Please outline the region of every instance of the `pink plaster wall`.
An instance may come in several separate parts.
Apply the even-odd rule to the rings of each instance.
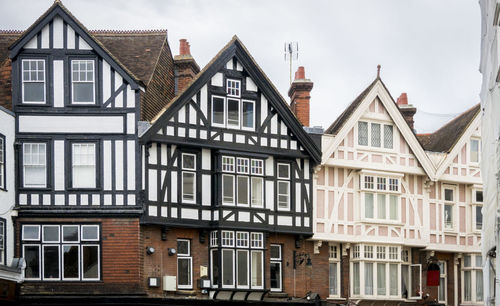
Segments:
[[[334,207],[334,193],[333,191],[329,191],[328,194],[328,216],[330,217],[332,216],[332,212]],[[342,218],[343,220],[343,216],[342,214]]]
[[[317,218],[324,218],[325,199],[325,191],[323,190],[318,190],[317,193],[317,208],[316,210]]]
[[[464,165],[466,165],[466,156],[467,148],[467,144],[466,144],[462,147],[461,154],[461,163]]]
[[[380,226],[378,230],[379,235],[382,236],[388,236],[388,227],[386,226]]]
[[[340,220],[344,220],[344,203],[343,198],[342,196],[340,203],[339,201],[338,210],[338,219]]]
[[[334,168],[329,167],[328,170],[328,185],[330,186],[334,186]]]
[[[375,99],[370,105],[369,107],[369,111],[371,112],[375,112],[375,101],[376,103]]]
[[[456,244],[456,238],[455,236],[445,235],[445,243],[448,244]]]
[[[338,186],[341,187],[344,185],[344,169],[338,169],[338,181],[337,179],[338,183]]]
[[[437,217],[435,213],[436,211],[436,204],[434,203],[430,203],[429,206],[430,224],[430,229],[432,230],[436,230],[436,217]]]
[[[348,195],[348,221],[353,221],[354,219],[353,214],[354,206],[353,193],[349,192]]]
[[[317,185],[325,186],[325,167],[321,167],[317,174]]]
[[[318,223],[316,228],[318,232],[323,233],[324,233],[324,223]]]
[[[354,147],[354,128],[352,128],[349,132],[347,136],[347,146],[350,147]]]
[[[465,207],[460,207],[459,210],[459,216],[460,224],[459,228],[460,232],[465,232],[466,228],[466,224]]]
[[[466,194],[466,189],[464,184],[459,184],[459,201],[461,202],[465,202],[466,195],[465,192]]]
[[[418,212],[419,216],[420,224],[423,225],[423,201],[422,199],[418,199],[417,201],[418,205]]]
[[[401,198],[401,215],[402,223],[405,223],[406,221],[406,200],[405,198]]]
[[[378,154],[373,154],[372,157],[372,162],[378,163],[382,163],[382,155]]]
[[[423,178],[422,176],[418,176],[417,179],[417,191],[419,195],[422,195],[423,193]]]

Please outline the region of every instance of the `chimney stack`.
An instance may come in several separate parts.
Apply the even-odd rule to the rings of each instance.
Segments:
[[[291,99],[290,108],[291,106],[292,111],[296,116],[303,126],[309,127],[310,115],[310,92],[313,87],[313,82],[310,80],[305,78],[305,69],[301,65],[295,73],[295,78],[290,87],[288,94]]]
[[[176,95],[184,90],[185,87],[187,86],[200,70],[199,66],[191,55],[190,50],[190,45],[187,39],[180,39],[179,50],[179,55],[174,56],[174,63],[175,71],[174,69],[175,85],[175,93]]]
[[[415,132],[414,127],[414,122],[413,117],[416,113],[416,109],[413,105],[409,104],[408,105],[408,100],[407,93],[402,93],[398,99],[397,100],[397,104],[406,121],[407,121],[413,132]]]

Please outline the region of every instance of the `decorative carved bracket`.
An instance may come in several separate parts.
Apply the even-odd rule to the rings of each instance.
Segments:
[[[314,241],[314,254],[319,254],[320,252],[319,248],[322,246],[322,241]]]

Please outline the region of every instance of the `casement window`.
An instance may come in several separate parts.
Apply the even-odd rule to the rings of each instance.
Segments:
[[[46,85],[45,80],[46,76],[45,65],[45,60],[41,59],[22,59],[22,99],[23,103],[31,103],[44,104],[46,100]]]
[[[282,285],[282,245],[276,244],[271,244],[270,247],[270,290],[273,291],[280,292],[283,290]]]
[[[468,254],[463,257],[461,269],[462,277],[462,300],[467,303],[480,303],[484,301],[483,294],[484,294],[483,285],[483,281],[482,258],[481,254]]]
[[[290,191],[290,164],[278,163],[277,166],[277,179],[278,177],[277,186],[277,196],[278,210],[290,210],[290,204],[291,200]]]
[[[477,231],[481,231],[483,222],[483,216],[482,212],[483,204],[483,192],[484,191],[480,190],[473,189],[472,200],[472,210],[473,226],[473,230]]]
[[[187,239],[178,239],[177,242],[177,287],[180,289],[193,289],[192,276],[192,268],[191,245],[191,241]]]
[[[241,81],[237,80],[229,79],[227,79],[226,84],[226,92],[228,96],[236,97],[240,97],[241,95]]]
[[[401,266],[401,297],[408,299],[420,299],[422,296],[422,268],[421,264],[412,264],[411,253],[409,249],[402,249],[401,254],[401,259],[402,263]]]
[[[2,218],[0,218],[0,265],[5,265],[6,263],[6,220]]]
[[[36,187],[34,188],[46,187],[47,183],[47,158],[46,143],[23,143],[23,186],[26,187]]]
[[[335,244],[336,245],[330,244],[329,247],[329,297],[339,297],[340,295],[340,249],[339,245]]]
[[[85,225],[69,224],[65,225],[55,224],[48,224],[44,225],[22,225],[22,248],[23,256],[26,261],[25,280],[35,280],[50,281],[54,280],[67,281],[91,281],[100,280],[100,230],[99,225],[89,224]]]
[[[221,160],[222,162],[222,203],[225,205],[232,205],[258,207],[263,207],[264,202],[263,197],[264,182],[263,177],[263,160],[228,156],[222,156]]]
[[[6,172],[5,168],[6,156],[5,137],[4,135],[0,134],[0,189],[5,189],[7,188],[6,183]]]
[[[217,288],[257,289],[263,289],[264,275],[264,265],[263,261],[264,251],[264,238],[263,233],[247,232],[221,231],[221,235],[220,246],[218,243],[218,236],[217,232],[211,232],[210,255],[212,287]]]
[[[72,188],[96,188],[96,143],[72,143]]]
[[[358,145],[363,146],[369,146],[377,148],[393,149],[394,138],[393,133],[393,126],[391,125],[372,122],[358,121]]]
[[[440,261],[439,260],[438,265],[440,269],[440,274],[438,292],[438,301],[444,303],[446,303],[447,299],[447,265],[446,261]]]
[[[351,252],[351,294],[360,298],[364,297],[384,300],[401,298],[402,294],[399,288],[408,288],[409,280],[404,274],[400,276],[400,269],[404,273],[400,256],[400,247],[396,246],[372,245],[359,245],[352,246]],[[340,264],[339,262],[337,249],[330,247],[330,276],[333,269],[332,262]],[[337,285],[336,289],[336,294],[332,294],[332,288],[330,291],[330,296],[338,296],[339,286]],[[337,266],[335,272],[338,276],[340,271]],[[409,268],[406,273],[410,272]],[[400,287],[400,279],[402,282]],[[418,282],[419,287],[421,282]],[[412,281],[416,284],[416,281]]]
[[[196,203],[196,154],[184,153],[181,154],[182,164],[182,201],[186,203]]]
[[[218,127],[247,130],[255,131],[255,101],[249,100],[241,99],[241,81],[228,79],[226,83],[226,89],[227,97],[219,96],[212,96],[212,125]]]
[[[71,60],[71,73],[72,95],[72,104],[95,104],[95,61],[86,59],[87,60]]]
[[[444,226],[445,230],[454,230],[455,226],[455,218],[454,214],[455,206],[455,187],[453,186],[445,186],[444,191],[444,201],[443,210]]]
[[[399,213],[400,185],[400,178],[389,177],[364,174],[362,175],[360,184],[362,193],[363,209],[363,215],[365,219],[370,219],[384,221],[396,222],[400,220]]]
[[[480,145],[480,140],[478,139],[471,139],[470,142],[470,162],[475,163],[479,163],[481,154]]]

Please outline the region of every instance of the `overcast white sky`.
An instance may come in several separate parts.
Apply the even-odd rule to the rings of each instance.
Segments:
[[[128,1],[122,0],[63,0],[63,4],[89,29],[167,29],[171,48],[174,54],[178,54],[178,40],[185,37],[190,41],[192,54],[202,68],[234,35],[238,35],[268,76],[286,99],[289,85],[289,67],[283,56],[284,41],[297,41],[299,45],[299,59],[294,65],[294,72],[299,64],[306,67],[306,76],[315,83],[311,95],[311,125],[328,127],[344,109],[376,76],[376,64],[382,64],[381,77],[395,99],[403,92],[408,92],[409,102],[417,107],[416,128],[419,133],[432,131],[457,114],[478,103],[481,80],[478,70],[480,41],[480,11],[477,1],[465,0],[370,0],[316,1],[266,0],[240,1],[218,0],[195,1],[183,0]],[[16,1],[3,1],[0,5],[0,29],[26,29],[52,4],[52,0],[20,0]]]

